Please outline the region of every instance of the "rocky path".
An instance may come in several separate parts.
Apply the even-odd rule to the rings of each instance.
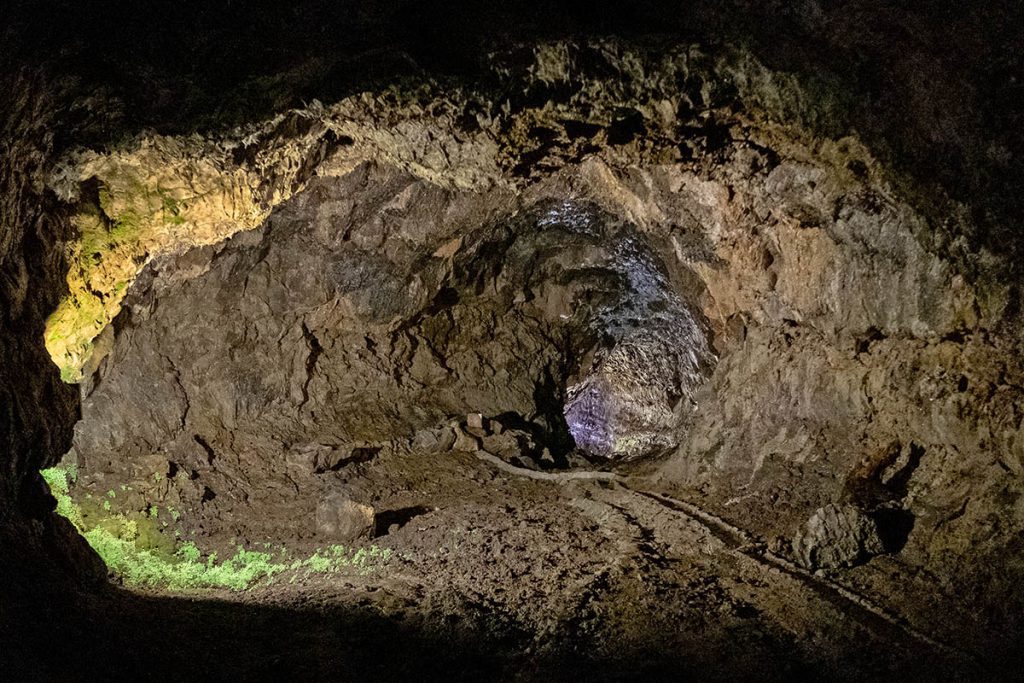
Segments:
[[[698,537],[691,532],[665,532],[680,524],[690,527],[696,525],[721,542],[713,550],[754,561],[778,585],[783,581],[795,582],[835,605],[837,609],[883,636],[897,634],[901,637],[914,639],[943,655],[961,659],[972,659],[971,655],[953,645],[945,643],[908,623],[905,619],[870,597],[846,586],[820,572],[813,572],[768,549],[748,532],[697,505],[666,495],[645,490],[644,483],[604,471],[539,472],[511,465],[483,451],[477,451],[477,457],[506,472],[537,480],[563,483],[589,480],[615,483],[619,486],[604,493],[606,505],[619,512],[626,521],[638,529],[647,553],[656,548],[664,554],[671,553],[673,545],[693,548]],[[664,515],[653,515],[652,528],[644,527],[639,520],[644,516],[635,510],[644,504],[638,498],[652,501],[678,515],[677,523],[664,519]],[[573,502],[585,513],[593,510],[593,506]]]
[[[707,671],[762,672],[762,678],[780,680],[799,675],[880,678],[895,674],[919,678],[934,670],[969,671],[974,665],[970,658],[912,626],[872,600],[828,578],[812,574],[765,548],[747,533],[690,503],[645,490],[638,479],[628,480],[601,472],[537,476],[537,472],[475,459],[466,454],[450,463],[473,477],[491,477],[477,499],[437,500],[438,506],[376,542],[395,551],[393,562],[375,573],[308,577],[292,584],[264,584],[246,593],[217,596],[250,606],[299,609],[313,615],[306,627],[316,648],[342,648],[338,641],[352,637],[330,615],[339,610],[366,610],[385,619],[440,636],[454,647],[484,647],[510,679],[544,676],[566,680],[584,670],[603,680]]]

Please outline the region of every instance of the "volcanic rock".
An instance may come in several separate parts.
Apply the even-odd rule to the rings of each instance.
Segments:
[[[343,543],[348,543],[363,538],[368,538],[372,536],[375,524],[375,512],[374,507],[356,502],[341,494],[337,493],[328,496],[317,505],[315,520],[317,534],[327,539]]]
[[[876,522],[861,510],[853,505],[829,504],[818,509],[796,536],[793,543],[794,550],[799,561],[809,569],[833,569],[853,566],[883,552],[883,545]]]

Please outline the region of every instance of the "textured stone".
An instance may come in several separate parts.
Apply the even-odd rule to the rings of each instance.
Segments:
[[[145,62],[147,50],[120,48],[107,32],[49,30],[55,15],[46,13],[43,32],[21,21],[26,2],[12,9],[10,64],[26,61],[28,75],[58,57],[82,90],[64,102],[27,104],[17,94],[61,89],[55,82],[4,82],[3,148],[6,173],[0,179],[0,300],[0,347],[4,352],[0,431],[8,450],[3,473],[4,587],[16,603],[66,562],[69,533],[53,534],[35,470],[54,461],[67,442],[76,402],[58,384],[37,342],[66,275],[63,211],[42,188],[52,157],[48,142],[74,139],[116,161],[146,160],[145,182],[167,167],[176,198],[201,203],[207,183],[203,159],[226,160],[212,176],[214,203],[234,201],[224,177],[241,169],[238,191],[251,194],[224,211],[201,211],[233,221],[251,204],[262,216],[315,175],[345,175],[368,158],[387,161],[446,187],[487,188],[566,170],[586,195],[595,176],[605,174],[604,200],[662,244],[660,252],[693,289],[723,359],[661,481],[701,490],[710,505],[727,504],[738,524],[775,531],[819,506],[894,437],[903,443],[895,474],[867,466],[862,472],[927,520],[901,559],[934,590],[938,584],[969,598],[975,616],[1021,612],[1007,596],[1019,582],[1022,373],[1015,312],[1017,278],[1001,267],[1019,258],[1018,212],[992,213],[990,207],[1019,205],[1020,128],[1011,99],[1020,80],[1016,26],[1004,25],[1007,3],[931,15],[902,3],[801,3],[781,13],[775,5],[739,2],[718,11],[699,3],[659,17],[648,3],[635,12],[665,28],[723,26],[765,52],[782,72],[775,76],[747,54],[709,54],[690,45],[669,52],[660,41],[649,57],[611,43],[525,47],[511,59],[500,57],[487,80],[501,82],[500,100],[466,87],[476,101],[374,93],[336,81],[347,66],[343,53],[283,75],[260,73],[275,60],[236,60],[247,73],[175,75],[176,44],[185,52],[220,42],[196,25],[196,42],[172,38],[150,52],[159,63],[96,69],[87,56],[104,48]],[[276,468],[268,455],[310,435],[244,435],[244,419],[262,400],[257,376],[235,386],[211,387],[238,441],[207,442],[185,426],[191,391],[162,391],[126,409],[181,437],[171,450],[199,481],[225,470],[239,481]],[[21,639],[49,652],[61,635],[109,630],[79,627],[71,613],[99,601],[62,598],[4,610],[5,658],[27,666]],[[331,92],[358,92],[326,118],[319,104],[229,133],[229,139],[196,134],[249,100],[254,82],[277,104],[320,92],[315,69],[330,72]],[[286,53],[309,22],[298,21],[238,38],[267,55]],[[449,371],[418,345],[405,380],[434,387]],[[126,651],[126,647],[73,647],[82,658],[42,657],[38,676],[62,663],[79,670],[89,653]],[[152,249],[122,249],[126,267],[188,242],[184,230]],[[166,601],[168,629],[187,646],[194,615]],[[146,632],[132,670],[167,654],[167,639]],[[180,364],[152,356],[149,375],[159,383],[180,375]],[[312,326],[298,357],[299,366],[329,349]],[[264,666],[260,657],[219,658],[194,650],[198,664]],[[890,170],[852,139],[826,139],[853,130],[887,153]],[[143,466],[164,441],[142,439],[125,451]],[[134,134],[134,125],[191,132],[178,139]],[[400,246],[401,241],[362,235],[371,254]],[[441,240],[428,245],[439,259],[455,258],[461,249]],[[100,181],[123,193],[110,164],[96,163]],[[357,19],[359,51],[381,36]],[[70,51],[52,49],[50,34],[74,36]],[[315,668],[318,660],[299,647],[293,658]],[[909,171],[927,182],[909,189],[901,178]],[[121,451],[96,449],[91,467]],[[420,198],[406,195],[388,209],[400,211]],[[968,203],[946,202],[933,182]],[[156,163],[146,154],[153,140],[163,144]],[[935,219],[926,221],[911,208],[908,196]],[[466,410],[463,404],[445,407],[445,420]],[[287,390],[303,402],[304,379]],[[960,590],[974,574],[983,590]],[[471,71],[463,40],[458,63]],[[815,642],[812,659],[832,656]],[[387,313],[368,297],[355,303]],[[250,447],[262,456],[241,463]],[[73,185],[92,176],[70,173]],[[115,278],[95,282],[107,291]]]
[[[455,438],[451,447],[456,451],[473,452],[479,448],[479,439],[475,436],[463,430],[458,424],[453,427]]]
[[[456,435],[453,429],[446,427],[439,427],[431,429],[425,429],[417,431],[412,440],[410,445],[414,450],[418,450],[443,452],[453,447],[456,439]]]
[[[861,510],[851,505],[828,504],[815,512],[796,536],[793,542],[794,552],[801,563],[811,569],[834,569],[859,564],[884,551],[876,522]]]
[[[332,494],[317,505],[315,519],[316,533],[323,538],[344,543],[348,543],[359,539],[372,537],[375,523],[375,512],[373,507],[353,501],[341,494]]]
[[[520,440],[525,443],[529,443],[529,437],[524,433],[519,432],[505,431],[504,433],[488,435],[481,439],[481,446],[483,450],[491,454],[507,458],[521,453]]]
[[[482,438],[488,435],[489,431],[488,426],[488,421],[483,417],[481,413],[469,413],[466,417],[466,431],[474,436],[478,438]]]
[[[344,178],[323,179],[280,209],[265,227],[238,235],[216,248],[204,247],[147,267],[127,300],[128,310],[117,320],[111,354],[88,386],[75,442],[87,480],[134,473],[132,462],[157,450],[196,477],[174,485],[188,499],[197,483],[209,529],[223,523],[218,510],[253,506],[256,497],[240,485],[236,470],[254,473],[271,488],[292,488],[307,495],[324,485],[324,476],[365,464],[367,444],[415,444],[434,450],[476,451],[490,434],[488,415],[514,422],[536,455],[546,446],[556,461],[576,446],[598,457],[631,459],[672,447],[693,404],[693,392],[713,365],[704,332],[670,284],[667,270],[650,243],[636,229],[588,202],[542,201],[492,223],[487,205],[504,196],[445,192],[390,169],[364,166]],[[441,216],[462,216],[463,248],[451,259],[431,256],[457,226]],[[594,393],[615,413],[592,430],[580,406]],[[312,444],[306,474],[278,465],[293,460],[284,444]],[[466,417],[449,443],[418,435],[451,422],[453,414]],[[519,439],[506,431],[491,448],[502,453],[517,453]],[[598,427],[610,429],[619,441],[609,444],[589,437]],[[420,198],[400,211],[391,208],[410,194]],[[132,484],[141,491],[154,487],[144,476]],[[384,233],[391,247],[385,252],[375,251]],[[244,523],[261,524],[261,514]]]

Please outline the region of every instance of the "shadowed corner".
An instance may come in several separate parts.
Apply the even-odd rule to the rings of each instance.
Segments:
[[[466,622],[439,614],[428,616],[411,604],[405,617],[390,604],[386,615],[372,593],[353,594],[350,604],[318,603],[317,595],[306,595],[307,608],[193,597],[154,597],[112,588],[91,594],[33,592],[21,595],[31,602],[7,601],[0,623],[5,648],[0,659],[6,675],[20,681],[94,680],[111,676],[135,680],[260,680],[280,677],[319,680],[542,680],[573,681],[677,680],[688,675],[705,680],[748,680],[755,669],[757,681],[783,681],[827,678],[845,680],[849,671],[840,663],[846,656],[857,661],[858,681],[865,675],[884,676],[896,669],[904,680],[927,680],[948,670],[949,664],[926,649],[905,649],[901,657],[880,659],[876,668],[864,667],[864,652],[836,653],[838,662],[828,667],[781,654],[785,643],[771,645],[777,654],[766,658],[761,644],[743,654],[733,639],[762,638],[756,632],[732,634],[727,641],[713,639],[695,642],[692,651],[667,650],[653,633],[649,642],[589,643],[582,633],[576,642],[534,650],[531,634],[511,628],[503,634],[491,624]]]

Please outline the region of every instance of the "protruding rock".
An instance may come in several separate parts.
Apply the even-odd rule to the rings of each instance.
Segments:
[[[875,555],[881,554],[884,550],[876,522],[863,511],[852,505],[839,505],[830,503],[815,512],[795,537],[793,545],[797,559],[806,567],[812,569],[829,569],[853,566],[863,562]]]
[[[469,413],[466,417],[466,431],[471,434],[479,438],[487,436],[489,432],[488,427],[488,420],[480,413]]]
[[[349,542],[362,538],[368,538],[372,536],[375,525],[375,511],[373,507],[353,501],[342,494],[335,493],[329,495],[318,505],[316,513],[316,528],[318,535],[340,542]]]
[[[452,428],[448,427],[442,427],[433,429],[425,429],[417,432],[411,442],[412,449],[420,451],[435,452],[447,451],[452,448],[456,439],[456,435]]]
[[[506,431],[502,434],[494,434],[484,437],[481,441],[483,450],[494,455],[506,458],[519,455],[521,451],[519,442],[513,432]]]
[[[454,450],[472,452],[476,451],[480,445],[478,438],[468,433],[458,425],[454,425],[453,428],[455,435],[455,439],[452,447]]]

